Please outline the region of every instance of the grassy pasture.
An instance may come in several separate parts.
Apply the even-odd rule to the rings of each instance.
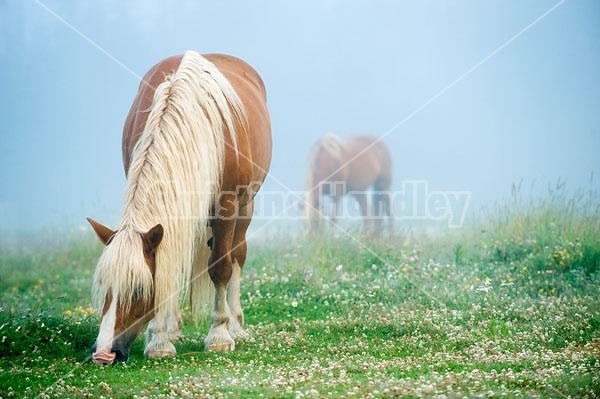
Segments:
[[[239,343],[232,353],[204,353],[202,344],[209,325],[208,319],[197,324],[187,320],[176,358],[155,360],[143,358],[143,337],[134,344],[128,364],[99,367],[88,362],[88,350],[95,339],[99,321],[89,308],[91,279],[101,248],[91,233],[69,234],[48,231],[41,239],[29,234],[0,241],[0,397],[312,397],[585,397],[600,397],[600,213],[595,199],[553,198],[525,206],[518,201],[496,209],[482,221],[460,230],[427,235],[413,230],[390,240],[374,240],[363,237],[320,237],[310,240],[295,235],[252,243],[243,276],[242,299],[250,339]]]

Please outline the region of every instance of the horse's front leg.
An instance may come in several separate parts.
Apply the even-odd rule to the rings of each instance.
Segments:
[[[179,307],[174,312],[169,314],[167,318],[167,330],[169,337],[171,341],[175,341],[180,339],[182,335],[182,322],[181,311]]]
[[[146,346],[143,354],[148,357],[164,357],[168,356],[172,357],[176,355],[176,351],[175,347],[171,342],[173,333],[169,327],[169,318],[166,312],[157,312],[154,318],[149,322],[146,332]]]
[[[229,286],[228,293],[228,306],[230,311],[229,330],[230,335],[234,340],[246,338],[248,335],[243,328],[244,320],[243,312],[240,301],[241,277],[241,273],[242,267],[239,263],[238,259],[236,259],[232,264],[232,275]]]
[[[209,263],[209,274],[214,285],[215,289],[214,306],[211,316],[212,322],[209,333],[205,340],[205,351],[230,351],[235,349],[235,343],[229,332],[229,327],[230,313],[226,298],[227,288],[232,275],[232,265],[231,248],[235,227],[235,218],[226,220],[220,219],[215,221],[213,228],[213,234],[212,251]]]
[[[234,340],[245,338],[249,336],[243,328],[244,322],[244,316],[240,301],[241,287],[241,272],[246,259],[247,247],[245,238],[247,230],[250,224],[253,211],[253,200],[246,205],[241,207],[236,224],[233,242],[232,253],[232,276],[229,284],[228,295],[228,303],[231,315],[229,329],[230,334]]]
[[[355,197],[359,205],[361,216],[363,219],[363,231],[365,234],[369,234],[370,230],[371,216],[368,205],[366,193],[356,193]]]

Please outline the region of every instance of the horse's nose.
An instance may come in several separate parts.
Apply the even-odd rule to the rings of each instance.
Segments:
[[[92,358],[93,362],[100,365],[109,364],[113,364],[114,361],[116,357],[115,353],[96,352],[92,354]]]

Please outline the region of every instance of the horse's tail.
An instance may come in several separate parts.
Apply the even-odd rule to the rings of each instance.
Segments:
[[[211,293],[208,289],[198,292],[197,288],[207,286],[206,282],[210,280],[207,261],[192,274],[194,260],[198,251],[197,244],[206,246],[207,228],[212,206],[219,193],[225,154],[225,131],[229,132],[231,142],[237,154],[236,124],[244,126],[246,119],[242,102],[229,82],[215,65],[194,51],[187,51],[183,57],[177,70],[156,88],[152,105],[142,138],[134,150],[134,161],[130,169],[129,179],[141,187],[143,182],[135,178],[144,179],[144,172],[155,180],[146,183],[156,193],[148,195],[154,198],[153,208],[146,211],[156,218],[159,214],[165,229],[165,235],[157,251],[155,282],[155,309],[177,315],[179,305],[177,298],[186,299],[190,290],[195,296],[193,313],[197,314],[206,302],[210,301]]]

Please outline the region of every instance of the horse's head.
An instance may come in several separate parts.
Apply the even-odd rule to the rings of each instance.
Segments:
[[[125,362],[128,358],[129,348],[146,323],[154,316],[154,278],[156,262],[156,250],[163,237],[163,227],[159,224],[142,234],[130,228],[114,231],[88,218],[95,232],[105,247],[95,272],[92,293],[94,305],[101,315],[100,331],[92,351],[92,360],[98,364],[113,364],[120,361]]]

